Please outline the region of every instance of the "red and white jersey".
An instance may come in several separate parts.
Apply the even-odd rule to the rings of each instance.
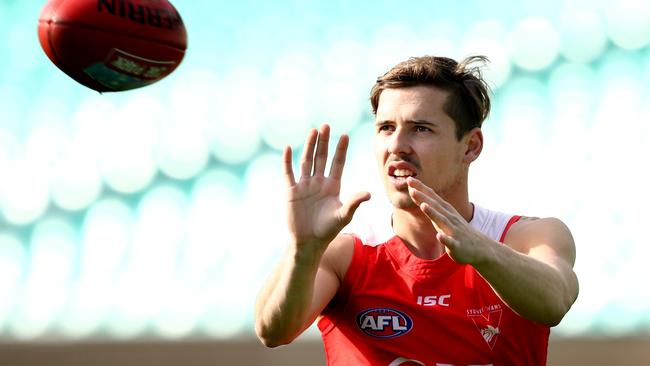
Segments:
[[[318,325],[323,337],[328,365],[379,365],[383,366],[412,365],[440,366],[493,365],[545,365],[550,327],[528,320],[514,313],[498,296],[472,266],[459,264],[446,254],[434,260],[424,260],[413,255],[399,237],[395,236],[383,244],[375,246],[365,245],[356,237],[353,258],[337,295],[324,311]],[[520,218],[491,211],[475,206],[474,216],[470,224],[495,240],[502,241],[508,228]]]

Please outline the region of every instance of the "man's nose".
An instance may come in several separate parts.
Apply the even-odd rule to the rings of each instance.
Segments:
[[[395,155],[403,155],[411,153],[411,146],[409,137],[403,129],[397,128],[389,137],[388,152]]]

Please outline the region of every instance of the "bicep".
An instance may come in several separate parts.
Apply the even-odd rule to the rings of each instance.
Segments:
[[[574,240],[569,229],[563,222],[558,219],[552,218],[545,218],[525,222],[508,236],[506,243],[514,249],[520,252],[538,260],[555,269],[563,278],[572,293],[577,293],[577,278],[573,270],[573,266],[575,262],[576,252]]]

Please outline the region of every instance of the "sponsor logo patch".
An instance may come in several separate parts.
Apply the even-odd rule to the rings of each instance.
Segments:
[[[368,335],[377,338],[391,338],[400,336],[405,334],[411,330],[413,326],[413,321],[408,315],[403,312],[389,308],[372,308],[361,312],[357,315],[356,319],[359,329]]]
[[[99,83],[113,90],[126,90],[141,87],[152,83],[171,73],[176,62],[172,61],[162,61],[152,60],[133,55],[118,49],[112,49],[104,61],[92,65],[85,69],[84,72]]]

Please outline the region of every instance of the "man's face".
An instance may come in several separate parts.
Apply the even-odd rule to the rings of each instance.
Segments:
[[[405,88],[385,89],[380,96],[376,115],[375,138],[375,151],[381,175],[390,200],[394,207],[403,209],[416,208],[408,193],[406,182],[406,176],[415,176],[426,185],[432,188],[444,198],[455,189],[462,188],[467,167],[463,165],[463,159],[467,146],[464,138],[458,141],[455,134],[455,123],[443,110],[443,106],[449,93],[431,86],[415,86]]]

